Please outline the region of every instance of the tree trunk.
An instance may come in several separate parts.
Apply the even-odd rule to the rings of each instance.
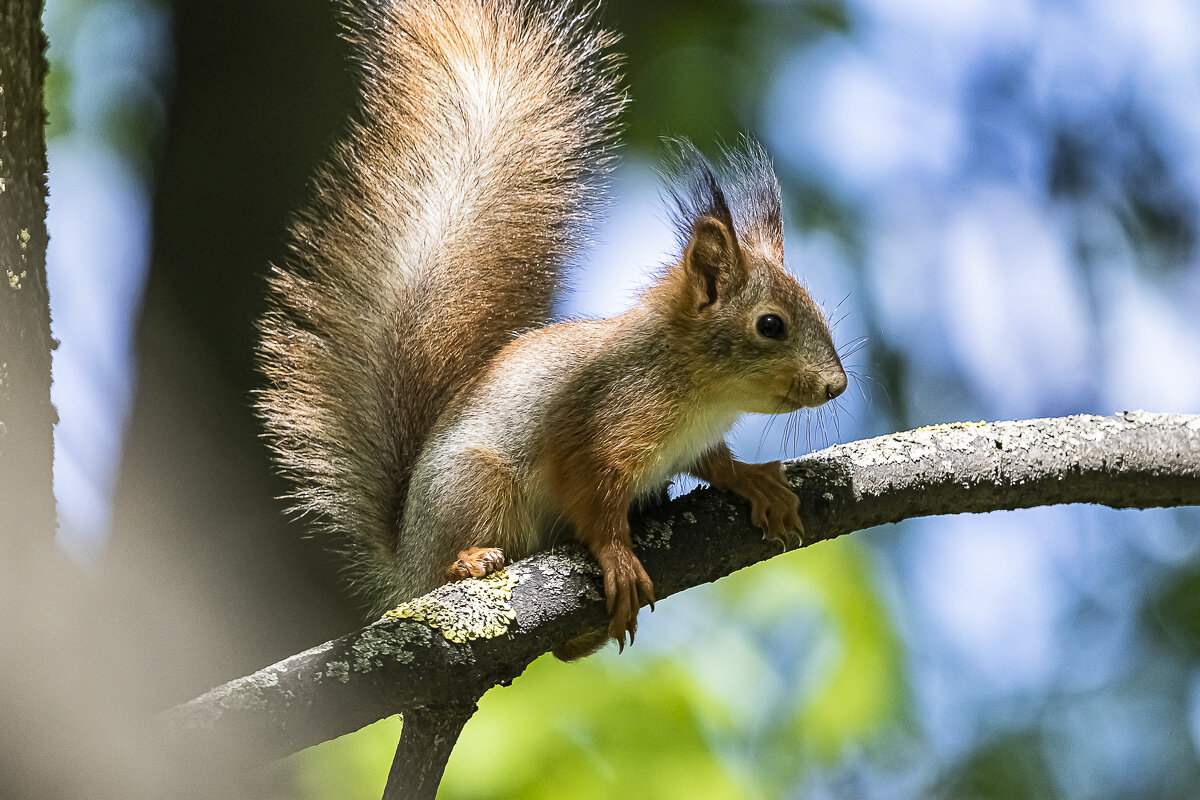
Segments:
[[[15,566],[52,545],[55,514],[52,477],[54,411],[50,401],[50,355],[52,344],[45,265],[46,245],[46,157],[43,88],[47,67],[40,0],[0,0],[0,534],[0,564]]]

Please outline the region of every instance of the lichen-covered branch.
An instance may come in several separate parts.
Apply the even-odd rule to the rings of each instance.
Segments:
[[[570,636],[604,623],[605,614],[594,564],[578,547],[560,547],[516,564],[486,585],[450,584],[405,607],[404,618],[389,618],[222,686],[165,713],[168,734],[185,745],[206,744],[251,762],[279,757],[410,708],[469,707],[490,687],[511,681],[537,656]],[[789,463],[788,473],[801,499],[801,514],[810,542],[911,517],[1086,502],[1118,508],[1200,505],[1200,416],[1133,413],[1112,417],[1082,416],[1012,422],[940,425],[832,447]],[[699,491],[645,512],[635,526],[637,551],[662,598],[778,554],[778,546],[761,540],[740,501],[716,491]]]

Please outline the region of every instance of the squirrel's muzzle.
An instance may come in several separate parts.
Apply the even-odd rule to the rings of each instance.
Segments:
[[[839,367],[834,373],[826,376],[825,393],[825,400],[831,400],[837,397],[843,393],[847,387],[847,377],[843,369]]]

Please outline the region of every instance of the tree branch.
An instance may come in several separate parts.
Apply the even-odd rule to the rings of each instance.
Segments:
[[[442,707],[468,708],[492,686],[509,683],[536,657],[569,637],[604,624],[606,616],[595,565],[577,546],[559,547],[512,565],[501,575],[515,581],[510,598],[504,581],[451,583],[410,605],[415,616],[436,621],[460,641],[452,641],[428,624],[412,619],[385,619],[215,689],[164,714],[168,735],[185,746],[216,746],[227,755],[248,763],[280,757],[405,710]],[[788,473],[799,494],[808,543],[911,517],[1085,502],[1125,509],[1200,504],[1200,416],[1134,413],[1111,417],[1088,416],[1008,422],[935,426],[832,447],[788,463]],[[746,507],[730,495],[706,489],[646,511],[634,525],[636,549],[662,598],[779,554],[779,546],[763,541],[750,524]]]
[[[433,708],[421,707],[404,711],[402,735],[389,773],[382,800],[434,800],[447,762],[459,735],[476,708],[475,703]]]

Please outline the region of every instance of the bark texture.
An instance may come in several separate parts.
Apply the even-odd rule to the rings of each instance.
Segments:
[[[47,67],[40,0],[0,0],[0,519],[4,519],[0,562],[12,565],[29,558],[28,548],[39,550],[52,544],[55,517],[51,472],[53,452],[52,433],[54,413],[50,400],[50,355],[52,345],[45,265],[46,245],[46,157],[43,88]]]
[[[507,584],[472,581],[445,586],[409,605],[409,619],[388,618],[250,675],[230,682],[166,713],[163,724],[179,743],[213,742],[245,762],[276,758],[408,709],[426,709],[416,730],[432,730],[427,711],[439,707],[468,708],[492,686],[509,683],[537,656],[569,637],[604,624],[606,617],[596,567],[580,548],[565,545],[508,567]],[[808,544],[858,530],[911,517],[1083,502],[1125,509],[1200,504],[1200,416],[1132,413],[1111,417],[1082,416],[1009,422],[939,425],[828,448],[788,463],[788,473],[800,499]],[[779,554],[750,524],[747,507],[730,495],[704,489],[645,512],[634,524],[636,549],[662,598]],[[398,758],[391,774],[404,768]]]
[[[439,784],[450,755],[459,735],[476,708],[475,703],[467,705],[411,709],[404,714],[402,735],[389,774],[382,800],[434,800]]]

